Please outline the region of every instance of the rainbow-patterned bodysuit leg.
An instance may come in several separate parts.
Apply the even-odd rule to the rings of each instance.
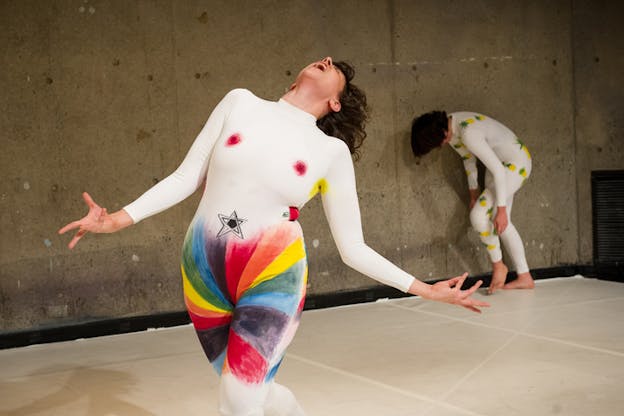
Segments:
[[[316,117],[283,100],[273,102],[260,99],[247,90],[233,90],[225,96],[213,112],[178,169],[125,208],[135,223],[168,208],[193,193],[205,182],[204,192],[185,239],[181,264],[185,302],[205,354],[220,376],[219,411],[222,416],[304,415],[291,391],[274,381],[275,374],[298,326],[306,289],[307,265],[302,231],[296,219],[299,209],[315,195],[320,194],[331,231],[342,258],[352,268],[406,292],[415,278],[391,263],[364,243],[352,159],[346,144],[339,139],[325,135],[316,125]]]
[[[512,259],[518,273],[524,273],[529,271],[523,244],[520,235],[511,220],[511,213],[514,195],[522,186],[531,173],[532,165],[531,156],[526,146],[505,126],[493,119],[477,113],[469,112],[452,112],[453,136],[449,144],[462,157],[470,189],[478,189],[476,159],[482,160],[487,169],[484,189],[470,213],[471,224],[477,232],[493,263],[502,260],[501,240]],[[505,206],[508,217],[508,226],[499,237],[495,231],[492,221],[498,206]]]
[[[298,223],[286,221],[278,224],[243,240],[232,233],[217,237],[207,229],[202,221],[198,220],[190,227],[184,244],[182,262],[185,302],[202,346],[207,357],[219,374],[232,374],[239,379],[252,384],[266,383],[271,381],[296,330],[303,306],[306,286],[307,266],[303,238]]]

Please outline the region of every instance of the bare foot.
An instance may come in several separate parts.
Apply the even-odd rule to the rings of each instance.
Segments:
[[[517,279],[510,282],[504,285],[502,289],[533,289],[535,285],[532,277],[529,271],[525,273],[522,273],[518,275]]]
[[[493,269],[491,282],[487,292],[489,294],[493,294],[497,289],[502,289],[505,284],[506,279],[508,271],[507,267],[502,261],[498,261],[500,262],[493,263]]]

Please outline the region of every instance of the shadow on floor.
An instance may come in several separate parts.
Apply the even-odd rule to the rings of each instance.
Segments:
[[[137,383],[135,377],[127,373],[120,371],[80,367],[70,372],[64,384],[54,391],[29,403],[16,408],[4,410],[0,413],[5,416],[22,416],[34,414],[59,414],[57,409],[79,401],[86,401],[85,409],[83,414],[91,416],[119,415],[146,416],[155,414],[125,400],[123,396],[131,391]],[[0,389],[5,397],[10,397],[11,392],[21,392],[28,391],[30,386],[33,382],[31,377],[24,377],[25,381],[7,382],[0,382]],[[51,374],[59,370],[50,369],[46,371],[38,371],[37,373]],[[33,387],[34,392],[40,390]]]

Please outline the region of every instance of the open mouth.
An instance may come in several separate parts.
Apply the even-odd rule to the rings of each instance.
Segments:
[[[321,71],[325,71],[327,69],[327,65],[325,63],[321,62],[318,62],[314,64],[314,67],[321,70]]]

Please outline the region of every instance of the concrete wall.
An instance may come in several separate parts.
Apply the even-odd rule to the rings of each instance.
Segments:
[[[600,1],[575,1],[573,19],[574,59],[575,109],[576,161],[579,243],[579,261],[583,263],[592,262],[591,170],[624,169],[624,26],[621,21],[624,14],[624,3],[604,0]]]
[[[594,7],[595,2],[559,1],[299,1],[0,1],[0,48],[3,52],[0,80],[1,173],[0,327],[6,331],[103,318],[183,309],[178,263],[183,235],[197,205],[197,194],[170,210],[114,235],[86,236],[73,252],[66,248],[69,236],[56,236],[56,229],[86,212],[79,193],[85,190],[110,211],[119,209],[176,168],[215,104],[230,89],[243,86],[266,98],[277,100],[302,66],[327,54],[353,63],[358,71],[355,82],[366,90],[373,109],[368,138],[356,168],[365,235],[371,247],[422,279],[488,272],[488,262],[468,224],[466,182],[459,158],[446,148],[416,162],[409,152],[409,125],[414,114],[436,108],[479,111],[503,121],[525,141],[534,156],[534,173],[515,201],[513,219],[526,243],[531,267],[547,267],[591,260],[591,230],[588,177],[591,169],[624,167],[621,146],[615,146],[622,129],[622,32],[618,20],[618,6]],[[314,199],[301,213],[310,259],[310,294],[376,285],[340,263],[318,200]]]

